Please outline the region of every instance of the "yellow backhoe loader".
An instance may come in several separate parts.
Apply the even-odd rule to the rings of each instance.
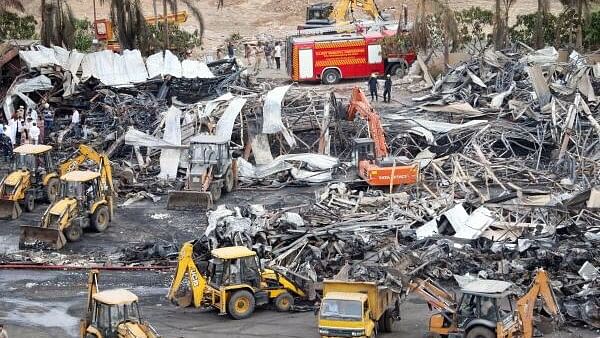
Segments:
[[[530,288],[526,294],[516,300],[516,308],[513,301],[515,296],[511,289],[513,283],[496,280],[477,280],[467,284],[461,290],[462,296],[458,302],[455,296],[429,280],[419,280],[409,285],[409,292],[414,292],[421,296],[436,313],[431,316],[429,322],[429,334],[451,337],[480,338],[533,338],[533,316],[538,296],[542,299],[545,305],[543,309],[559,321],[563,320],[547,274],[543,269],[538,269],[535,277]]]
[[[31,212],[35,207],[36,201],[45,199],[52,203],[55,200],[59,189],[59,176],[53,163],[51,155],[52,147],[47,145],[34,145],[26,144],[18,147],[14,149],[15,157],[13,164],[13,171],[6,176],[0,183],[0,218],[6,219],[7,218],[17,219],[22,213],[21,205],[26,211]]]
[[[77,151],[65,161],[57,165],[53,164],[52,153],[52,147],[47,145],[36,145],[26,144],[13,149],[16,156],[13,166],[13,171],[0,182],[0,218],[19,218],[22,212],[21,205],[28,212],[33,211],[36,201],[43,200],[53,203],[57,198],[60,186],[59,177],[71,171],[76,170],[86,162],[91,161],[94,165],[98,164],[101,156],[91,148],[81,144]]]
[[[212,258],[209,262],[205,272],[199,270],[194,260],[194,242],[188,242],[183,245],[179,255],[177,269],[170,289],[167,298],[180,306],[209,307],[217,309],[220,315],[228,314],[235,319],[244,319],[250,317],[257,306],[272,303],[278,311],[290,311],[294,303],[295,297],[305,297],[306,295],[299,285],[279,272],[271,269],[261,269],[256,253],[248,248],[241,246],[219,248],[211,251]],[[182,288],[182,283],[186,275],[189,283],[188,288]]]
[[[61,177],[60,194],[60,199],[51,204],[45,212],[39,225],[37,226],[22,225],[19,247],[24,248],[42,243],[46,246],[55,249],[60,249],[69,241],[79,241],[83,233],[83,229],[90,228],[98,232],[104,232],[108,227],[113,217],[113,200],[114,190],[112,180],[112,169],[107,157],[103,155],[99,159],[99,172],[93,171],[71,171]]]
[[[201,135],[193,137],[190,141],[190,145],[188,151],[188,165],[185,182],[184,190],[174,191],[169,191],[167,205],[167,209],[181,209],[188,210],[207,209],[212,208],[214,202],[220,199],[222,191],[228,193],[232,191],[235,185],[236,175],[235,162],[232,157],[228,139],[213,135]]]
[[[160,338],[160,336],[154,328],[147,322],[143,321],[138,303],[138,297],[130,291],[123,289],[116,289],[103,291],[99,291],[98,284],[98,278],[99,274],[98,270],[91,270],[88,276],[88,290],[87,301],[84,316],[80,321],[80,338]]]
[[[373,20],[384,20],[390,18],[380,11],[375,0],[338,0],[334,3],[328,2],[319,3],[311,5],[307,8],[305,25],[301,27],[302,29],[329,26],[340,26],[349,24],[355,21],[354,12],[360,8]]]

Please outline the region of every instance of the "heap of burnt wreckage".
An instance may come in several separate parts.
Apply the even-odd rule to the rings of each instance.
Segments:
[[[281,267],[316,282],[343,272],[356,279],[377,280],[399,286],[418,276],[453,283],[469,278],[490,278],[511,281],[525,290],[538,266],[548,270],[565,315],[574,320],[600,329],[600,110],[600,64],[592,57],[573,53],[564,58],[552,48],[535,51],[490,51],[453,67],[435,79],[422,67],[420,76],[398,82],[395,89],[412,96],[412,103],[401,110],[388,108],[381,112],[391,153],[419,159],[421,178],[418,185],[382,189],[356,190],[348,178],[356,171],[351,166],[352,138],[368,134],[364,120],[345,121],[342,101],[330,89],[278,85],[251,79],[233,60],[206,65],[212,74],[209,78],[176,76],[165,69],[141,81],[123,86],[109,85],[94,77],[78,83],[65,94],[66,83],[73,73],[56,64],[28,68],[15,82],[47,76],[52,87],[27,93],[34,102],[48,99],[56,109],[58,132],[51,134],[51,144],[67,155],[77,143],[68,132],[68,113],[76,108],[87,118],[88,143],[109,154],[119,173],[120,197],[138,199],[140,194],[162,194],[181,183],[185,170],[180,168],[170,175],[162,176],[159,159],[164,145],[184,145],[192,135],[202,132],[225,133],[241,156],[238,161],[240,188],[272,190],[289,185],[320,185],[313,198],[300,206],[268,207],[260,205],[231,206],[221,205],[207,213],[208,225],[195,247],[200,257],[216,247],[235,244],[251,246],[266,263]],[[146,245],[154,254],[135,254],[135,260],[163,260],[174,256]],[[173,106],[180,136],[175,140],[165,136]],[[131,251],[122,258],[131,262]],[[417,87],[419,94],[409,94]],[[175,244],[170,253],[177,254]]]

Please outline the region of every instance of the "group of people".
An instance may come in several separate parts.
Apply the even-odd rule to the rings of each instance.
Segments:
[[[281,70],[282,48],[281,43],[277,41],[274,45],[272,42],[258,42],[257,46],[252,46],[249,44],[244,44],[244,58],[248,66],[253,64],[255,73],[261,70],[262,64],[262,60],[265,59],[267,69],[274,69]],[[235,53],[230,42],[231,49],[230,53]]]
[[[372,74],[368,82],[368,85],[371,98],[372,101],[378,101],[379,81],[376,74]],[[387,74],[385,79],[384,86],[383,94],[384,102],[389,103],[391,102],[392,79],[390,74]]]

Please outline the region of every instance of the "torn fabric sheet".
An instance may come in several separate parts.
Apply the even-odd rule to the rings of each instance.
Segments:
[[[262,132],[266,134],[272,134],[280,132],[286,127],[283,124],[281,114],[282,106],[282,102],[291,85],[278,87],[268,92],[265,97],[265,101],[263,107],[263,128]]]
[[[215,135],[224,137],[230,141],[233,130],[234,123],[246,102],[247,100],[241,97],[236,97],[231,101],[223,114],[219,120],[216,127]]]
[[[232,93],[228,92],[213,100],[207,102],[205,106],[203,111],[199,112],[199,118],[208,117],[210,117],[213,111],[221,104],[230,100],[234,97]]]
[[[166,143],[177,145],[181,145],[181,131],[180,120],[182,112],[178,109],[172,106],[171,106],[167,112],[165,119],[165,125],[163,139]],[[179,165],[180,150],[176,149],[162,149],[160,157],[160,164],[161,170],[157,177],[162,179],[173,180],[176,178],[177,172]]]
[[[125,144],[135,146],[142,146],[155,148],[166,149],[178,149],[186,147],[184,146],[172,144],[166,141],[140,131],[130,126],[125,135]]]
[[[182,74],[183,78],[196,78],[207,79],[215,77],[211,70],[210,70],[206,64],[199,61],[186,59],[181,62]]]
[[[7,122],[14,112],[13,101],[13,96],[19,96],[25,103],[29,107],[35,108],[37,104],[23,94],[36,91],[51,90],[53,86],[50,79],[44,75],[40,75],[29,79],[24,79],[12,85],[7,92],[4,101],[3,108]]]
[[[421,239],[445,233],[445,231],[440,232],[446,222],[449,224],[454,232],[453,236],[457,238],[466,239],[475,239],[480,237],[484,231],[488,229],[495,221],[491,211],[483,206],[478,208],[469,215],[464,208],[462,204],[461,203],[448,210],[438,217],[428,222],[422,226],[416,229],[416,233],[417,239]]]

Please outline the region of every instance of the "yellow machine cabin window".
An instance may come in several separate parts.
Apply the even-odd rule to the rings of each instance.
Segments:
[[[322,302],[320,316],[324,319],[337,320],[358,321],[362,320],[363,310],[363,306],[362,302],[354,300],[341,300],[327,299]]]

